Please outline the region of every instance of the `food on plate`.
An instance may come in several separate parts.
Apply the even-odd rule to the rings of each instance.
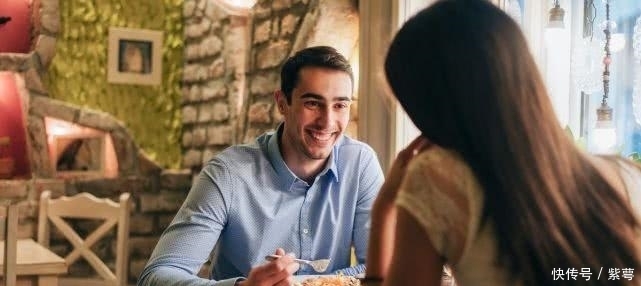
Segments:
[[[350,276],[338,275],[334,275],[330,276],[320,276],[307,279],[299,283],[295,284],[295,286],[359,286],[361,285],[359,280],[355,278]]]

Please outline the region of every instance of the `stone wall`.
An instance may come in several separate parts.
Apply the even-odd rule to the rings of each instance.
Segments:
[[[18,234],[20,238],[36,238],[39,195],[45,190],[51,190],[54,198],[65,195],[71,196],[81,192],[88,192],[100,197],[117,200],[120,193],[129,192],[132,196],[132,206],[129,249],[129,281],[132,286],[137,279],[162,232],[170,222],[184,199],[191,185],[191,170],[164,170],[145,156],[122,123],[109,114],[89,109],[51,98],[42,80],[56,52],[56,43],[60,28],[59,0],[34,0],[34,46],[28,54],[0,54],[0,71],[13,74],[21,97],[27,128],[27,141],[31,171],[31,178],[15,178],[11,180],[0,180],[0,198],[18,201],[20,214]],[[80,176],[64,178],[58,177],[53,169],[48,152],[47,137],[44,120],[46,116],[102,131],[112,139],[118,163],[118,174],[116,178],[86,177]],[[96,243],[92,250],[110,266],[115,262],[115,233]],[[63,257],[69,252],[71,246],[53,231],[51,249]],[[84,276],[91,275],[88,265],[83,263],[70,266],[69,273],[74,276]],[[81,222],[71,222],[82,233],[89,233],[96,225]]]
[[[275,127],[282,119],[274,103],[272,95],[274,91],[280,87],[280,69],[283,62],[298,50],[307,47],[319,45],[328,45],[334,47],[353,63],[357,63],[357,56],[355,52],[358,48],[358,21],[357,6],[355,2],[350,0],[282,0],[278,1],[260,1],[256,8],[255,6],[249,57],[249,68],[247,78],[248,94],[244,113],[245,117],[240,132],[244,134],[240,141],[249,143],[258,135]],[[347,130],[348,135],[357,138],[357,100],[351,106],[351,122]],[[358,99],[356,90],[353,96]]]
[[[186,0],[184,8],[186,65],[184,71],[183,100],[183,166],[197,172],[206,161],[225,148],[234,144],[250,142],[258,135],[275,127],[282,119],[273,103],[273,92],[279,88],[280,78],[280,67],[285,59],[299,49],[314,45],[332,45],[350,59],[356,56],[358,32],[358,20],[356,4],[349,0],[259,0],[249,17],[231,16],[227,14],[210,1],[200,0]],[[348,134],[356,138],[357,102],[352,105],[352,122],[348,128]]]
[[[225,13],[211,1],[201,0],[187,0],[184,4],[185,63],[183,79],[183,95],[182,116],[183,126],[182,145],[184,150],[183,155],[183,166],[196,170],[209,158],[224,148],[236,142],[239,111],[235,106],[239,96],[243,93],[244,83],[244,58],[247,26],[249,19],[230,16]]]

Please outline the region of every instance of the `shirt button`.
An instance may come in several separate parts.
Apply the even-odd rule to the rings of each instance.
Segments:
[[[304,230],[303,228],[303,233],[306,234],[310,233],[309,232],[309,231],[306,227]]]

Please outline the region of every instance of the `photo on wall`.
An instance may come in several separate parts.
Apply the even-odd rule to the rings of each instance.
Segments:
[[[163,33],[159,31],[137,29],[121,28],[110,28],[109,35],[108,70],[107,76],[110,83],[129,84],[152,85],[160,85],[162,76],[162,43]]]
[[[148,41],[128,40],[124,39],[119,42],[118,58],[119,56],[118,69],[119,72],[129,72],[143,74],[150,74],[152,70],[153,44],[152,42]]]

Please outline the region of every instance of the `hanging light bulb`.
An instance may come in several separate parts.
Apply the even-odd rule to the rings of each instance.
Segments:
[[[604,28],[605,38],[605,56],[603,60],[604,67],[603,74],[603,83],[604,93],[602,99],[601,105],[597,110],[597,119],[593,135],[593,140],[596,153],[615,153],[616,141],[616,130],[613,121],[613,112],[612,108],[608,106],[607,101],[609,94],[609,85],[610,77],[609,66],[611,63],[611,54],[610,47],[611,33],[610,29],[615,26],[610,25],[610,17],[609,0],[604,0],[606,7],[606,20],[607,24]]]
[[[613,110],[606,104],[601,105],[597,110],[597,119],[593,135],[595,147],[595,153],[604,154],[609,154],[615,152],[616,143],[616,130],[614,125],[612,116]]]
[[[545,33],[545,39],[548,46],[553,44],[564,38],[564,28],[565,30],[564,19],[565,11],[560,7],[559,0],[555,0],[553,8],[549,10],[549,21]]]

